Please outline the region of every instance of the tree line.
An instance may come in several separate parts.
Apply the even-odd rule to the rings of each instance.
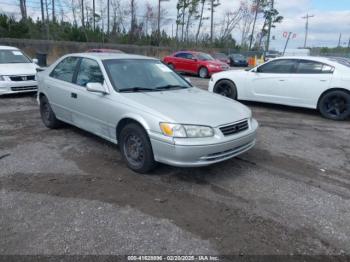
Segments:
[[[268,49],[269,31],[284,19],[274,7],[274,0],[240,0],[237,9],[217,12],[222,4],[221,0],[177,0],[176,13],[164,8],[162,3],[167,0],[160,0],[159,5],[152,5],[148,1],[132,0],[104,0],[97,8],[95,0],[40,0],[41,18],[34,19],[28,15],[27,0],[19,0],[18,8],[21,14],[19,18],[8,14],[0,14],[0,37],[28,38],[90,42],[105,42],[125,44],[178,46],[187,47],[212,47],[251,50],[263,50]],[[240,35],[240,43],[233,38],[234,33]],[[61,10],[57,7],[59,2]],[[67,12],[71,15],[67,18]],[[173,18],[169,13],[174,14]]]

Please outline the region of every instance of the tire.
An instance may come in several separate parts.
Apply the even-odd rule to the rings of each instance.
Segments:
[[[201,67],[198,72],[198,76],[201,78],[207,78],[209,74],[208,69],[204,67]]]
[[[232,81],[228,80],[222,80],[217,82],[213,90],[213,92],[221,95],[232,99],[237,100],[237,90],[235,85]]]
[[[339,90],[335,90],[327,93],[321,97],[318,107],[319,107],[319,110],[323,117],[334,120],[339,120],[337,121],[345,120],[350,117],[350,94],[344,91]]]
[[[51,129],[55,129],[60,127],[62,123],[62,122],[57,119],[54,113],[46,96],[42,96],[40,99],[40,114],[43,122],[46,127]]]
[[[171,63],[169,63],[168,66],[170,69],[175,70],[175,68],[173,64]]]
[[[135,123],[128,124],[121,130],[119,138],[120,142],[120,148],[123,158],[126,162],[129,168],[138,173],[146,173],[150,171],[155,168],[156,164],[153,153],[152,147],[148,136],[144,129],[139,125]]]

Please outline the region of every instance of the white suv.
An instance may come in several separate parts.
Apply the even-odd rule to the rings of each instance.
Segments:
[[[37,90],[36,71],[37,66],[34,59],[33,61],[20,50],[18,48],[6,46],[0,46],[0,95],[13,93],[30,92]]]

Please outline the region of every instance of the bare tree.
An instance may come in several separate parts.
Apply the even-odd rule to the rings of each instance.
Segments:
[[[211,17],[210,15],[211,22],[210,41],[213,42],[214,34],[214,18],[215,8],[217,8],[220,4],[220,0],[209,0],[209,7],[210,5],[209,9],[211,12]]]
[[[20,9],[21,13],[22,19],[25,19],[23,20],[27,19],[27,11],[26,0],[19,0]]]
[[[242,17],[241,21],[239,25],[239,28],[241,32],[241,46],[247,46],[249,40],[251,28],[254,20],[254,10],[255,12],[253,5],[247,1],[243,2],[241,2],[242,13]]]
[[[197,19],[198,17],[198,11],[199,1],[201,0],[190,0],[188,3],[187,21],[186,22],[186,31],[185,38],[187,42],[189,39],[189,29],[192,24],[192,22],[193,18]]]
[[[205,5],[207,0],[200,0],[201,5],[201,9],[199,17],[199,21],[197,30],[195,39],[196,43],[198,43],[198,39],[200,34],[201,29],[203,25],[203,20],[208,19],[210,18],[208,17],[204,17],[204,11]]]
[[[242,18],[242,7],[239,8],[239,9],[233,12],[229,12],[229,11],[226,12],[222,23],[222,27],[221,36],[220,35],[221,40],[225,40],[229,38],[232,34],[233,30],[237,27],[240,22]]]

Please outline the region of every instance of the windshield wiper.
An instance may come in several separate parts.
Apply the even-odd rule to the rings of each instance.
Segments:
[[[163,90],[176,89],[174,88],[179,89],[177,88],[183,89],[188,88],[187,86],[177,85],[164,85],[166,86],[161,86],[154,88],[157,90],[161,90],[165,89]]]
[[[150,91],[154,91],[156,90],[152,88],[142,87],[133,87],[129,88],[119,89],[119,92],[137,92]]]

